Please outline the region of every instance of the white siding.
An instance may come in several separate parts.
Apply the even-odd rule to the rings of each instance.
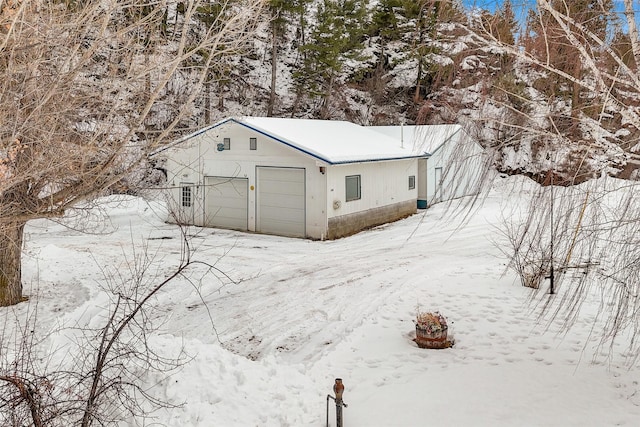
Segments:
[[[184,222],[188,224],[202,225],[204,208],[203,182],[199,172],[198,151],[198,144],[194,141],[190,140],[185,142],[178,147],[172,148],[163,152],[161,156],[165,161],[164,167],[167,172],[167,183],[170,188],[170,196],[168,200],[169,208],[170,212],[168,220],[171,222],[181,222],[188,217],[191,221]],[[189,212],[184,212],[181,206],[181,185],[186,182],[193,184],[192,190],[193,205]]]
[[[413,200],[415,205],[421,184],[417,159],[408,159],[332,165],[326,163],[259,132],[233,122],[228,122],[192,137],[161,153],[162,158],[167,159],[168,184],[174,187],[172,197],[175,202],[179,200],[179,182],[191,182],[195,183],[193,224],[204,225],[211,222],[204,214],[217,208],[209,204],[205,205],[212,195],[206,196],[205,177],[216,177],[239,178],[245,180],[247,188],[246,228],[250,231],[255,231],[281,234],[275,225],[276,212],[266,213],[267,206],[262,206],[263,218],[272,223],[267,228],[260,218],[260,197],[257,193],[260,188],[258,173],[267,167],[284,169],[291,168],[303,171],[304,179],[304,204],[300,201],[300,192],[295,196],[292,188],[270,193],[271,201],[280,197],[279,204],[294,203],[297,207],[291,211],[289,228],[282,233],[319,239],[326,238],[329,219],[394,205],[405,203]],[[361,199],[345,202],[345,179],[346,175],[361,175]],[[221,151],[217,148],[226,138],[230,138],[230,149]],[[409,190],[409,178],[412,174],[417,180],[416,187]],[[304,228],[298,223],[297,228],[292,225],[300,218],[304,208]],[[250,150],[250,138],[257,138],[257,150]],[[226,228],[240,228],[236,225],[225,223]]]
[[[325,165],[299,151],[243,126],[231,122],[202,133],[163,152],[161,156],[167,159],[168,180],[170,185],[177,186],[182,180],[196,183],[196,200],[194,219],[195,225],[204,225],[204,194],[202,190],[203,176],[221,176],[247,179],[248,189],[248,229],[255,232],[257,219],[256,175],[258,167],[265,166],[304,169],[306,188],[305,201],[306,213],[305,232],[307,237],[320,239],[324,238],[327,225],[326,208],[326,175],[321,173],[319,167]],[[225,138],[230,138],[230,150],[217,151],[217,143],[223,143]],[[257,150],[249,150],[250,138],[257,138]],[[177,190],[173,191],[173,198],[179,201]]]
[[[484,153],[481,147],[467,137],[464,133],[460,132],[459,136],[449,141],[432,154],[427,163],[425,179],[426,179],[427,199],[429,205],[442,201],[450,200],[468,195],[476,194],[479,190],[480,180],[483,170],[486,166]],[[437,172],[438,167],[442,169],[440,191],[438,191]]]
[[[417,188],[409,189],[408,177],[412,175],[417,177],[417,159],[338,165],[328,167],[328,195],[327,206],[329,213],[329,218],[350,214],[397,203],[417,199]],[[345,177],[352,175],[361,175],[361,196],[360,200],[346,201],[346,194]]]

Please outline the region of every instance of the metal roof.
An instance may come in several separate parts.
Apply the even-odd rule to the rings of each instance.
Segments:
[[[346,121],[259,117],[230,117],[208,127],[204,128],[152,153],[152,156],[220,126],[231,123],[238,124],[302,152],[310,156],[329,164],[336,164],[394,160],[425,157],[425,153],[414,152],[411,147],[403,146],[398,139],[375,130]]]
[[[463,136],[462,126],[458,124],[444,124],[442,125],[414,125],[392,126],[370,126],[372,130],[382,133],[399,141],[406,147],[410,148],[414,154],[426,154],[430,155],[436,152],[442,146],[450,141],[456,140]]]

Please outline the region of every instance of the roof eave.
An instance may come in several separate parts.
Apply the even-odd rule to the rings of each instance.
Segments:
[[[185,142],[210,130],[216,128],[229,122],[234,122],[251,130],[281,143],[291,148],[315,159],[331,165],[362,163],[366,163],[382,161],[404,160],[416,158],[426,158],[430,156],[429,152],[418,155],[414,155],[395,157],[382,158],[360,159],[334,161],[315,152],[301,148],[290,141],[281,138],[274,134],[263,129],[245,122],[240,118],[230,117],[185,136],[176,141],[156,150],[148,155],[152,157]]]
[[[436,147],[437,148],[430,153],[428,154],[432,155],[437,152],[457,135],[462,131],[462,127],[460,125],[457,130]]]
[[[415,155],[399,157],[380,158],[366,159],[357,159],[351,160],[335,161],[329,164],[334,165],[352,164],[359,163],[366,163],[386,161],[413,160],[412,159],[428,158],[431,154],[422,154],[420,155]]]
[[[400,157],[363,159],[359,159],[335,161],[321,155],[321,154],[308,150],[306,150],[289,141],[279,137],[263,129],[238,120],[233,120],[237,123],[247,128],[259,133],[283,144],[306,155],[331,165],[349,164],[358,163],[365,163],[381,161],[402,160],[423,157],[425,155],[412,155]]]
[[[148,155],[148,157],[153,157],[160,153],[172,148],[215,128],[227,123],[227,122],[232,121],[238,122],[235,118],[229,117],[211,125],[198,130],[198,131],[192,133],[184,136],[175,141],[155,150]]]
[[[265,130],[249,124],[240,120],[232,119],[237,123],[260,134],[264,135],[289,147],[317,159],[329,164],[334,164],[328,158],[323,157],[319,154],[303,149],[289,141],[281,138]]]

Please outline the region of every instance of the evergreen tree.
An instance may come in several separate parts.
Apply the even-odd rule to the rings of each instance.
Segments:
[[[496,10],[494,17],[494,23],[493,34],[498,41],[510,45],[515,45],[515,35],[518,29],[518,25],[512,5],[511,0],[504,0],[502,7]]]
[[[378,36],[385,42],[400,39],[401,32],[399,27],[400,23],[400,15],[402,4],[402,0],[380,0],[373,12],[372,17],[371,30],[370,32],[372,36]],[[384,50],[384,43],[381,43],[383,47]]]
[[[298,18],[298,34],[303,35],[304,31],[306,11],[311,0],[270,0],[269,4],[271,40],[271,77],[270,94],[267,109],[267,116],[273,116],[276,98],[277,66],[279,55],[279,47],[284,42],[287,25],[291,24],[293,19]]]
[[[459,22],[466,20],[457,3],[445,0],[402,0],[402,7],[403,27],[406,31],[405,36],[409,45],[408,59],[416,62],[416,73],[414,97],[414,103],[421,101],[423,89],[427,87],[426,77],[429,77],[429,69],[431,65],[431,56],[439,51],[437,40],[441,35],[438,31],[438,24],[444,23]]]
[[[555,68],[579,80],[584,79],[581,53],[572,40],[568,38],[565,31],[549,10],[542,8],[538,11],[530,11],[527,22],[527,32],[525,47],[529,53],[543,61],[553,64]],[[611,29],[611,18],[613,7],[613,0],[575,0],[568,2],[561,0],[547,0],[549,6],[567,17],[563,22],[571,28],[573,36],[589,48],[591,39],[585,32],[586,30],[604,39]],[[571,115],[575,116],[580,110],[584,103],[581,96],[581,84],[564,79],[557,74],[554,74],[545,81],[540,81],[537,88],[552,97],[561,96],[571,100]],[[592,45],[590,53],[596,59],[600,56],[598,47]],[[572,21],[579,25],[574,25]]]
[[[620,29],[616,29],[611,42],[611,46],[613,50],[624,63],[627,66],[632,69],[636,69],[637,65],[634,57],[630,38],[628,34]],[[617,64],[610,60],[608,69],[614,70]]]
[[[311,32],[309,42],[301,47],[305,57],[302,66],[293,74],[299,88],[306,91],[312,98],[317,96],[322,99],[320,107],[320,117],[328,118],[331,95],[347,60],[358,58],[363,45],[363,38],[365,33],[367,13],[367,0],[324,0],[318,6],[315,26]]]
[[[369,86],[375,100],[382,101],[384,97],[386,83],[384,77],[393,66],[390,62],[388,48],[389,43],[396,42],[402,39],[403,31],[400,27],[402,24],[400,12],[402,8],[402,0],[380,0],[373,11],[371,20],[371,24],[368,32],[372,40],[379,48],[375,69],[370,72]]]
[[[503,5],[492,13],[488,11],[483,11],[478,24],[482,27],[477,29],[488,34],[497,41],[498,45],[502,44],[505,45],[514,46],[516,42],[515,36],[518,30],[518,23],[515,17],[511,1],[509,0],[504,0]],[[499,54],[499,61],[495,66],[502,72],[498,74],[508,73],[512,70],[514,58],[507,53]]]
[[[410,41],[410,47],[409,58],[416,60],[416,74],[414,98],[414,102],[419,102],[421,97],[421,88],[424,76],[424,72],[428,65],[428,54],[433,52],[433,48],[428,39],[434,38],[436,31],[437,18],[439,10],[440,1],[428,0],[403,0],[403,12],[405,18],[408,22],[408,26],[414,30],[409,33]]]
[[[205,125],[209,125],[212,120],[211,114],[212,108],[211,104],[212,88],[215,82],[217,84],[218,98],[218,102],[217,109],[221,111],[224,109],[224,93],[228,88],[230,68],[227,57],[215,64],[217,66],[206,70],[206,77],[203,83],[204,113],[203,118]],[[231,0],[223,4],[218,2],[209,2],[202,5],[196,9],[195,17],[199,22],[201,27],[200,31],[206,32],[215,31],[221,31],[225,26],[231,15],[229,8],[233,6]],[[199,60],[196,66],[201,66],[209,61],[212,52],[206,51],[200,51]],[[178,12],[183,13],[184,3],[178,3]]]

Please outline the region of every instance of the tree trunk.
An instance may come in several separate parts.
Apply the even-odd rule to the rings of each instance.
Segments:
[[[300,37],[301,41],[299,45],[300,46],[305,46],[306,44],[305,31],[305,24],[304,11],[302,11],[300,15],[300,22],[299,20],[300,26]],[[302,51],[303,60],[306,61],[307,57],[307,52],[304,48]]]
[[[293,103],[290,117],[294,119],[296,112],[297,114],[298,110],[302,95],[302,91],[300,89],[296,89],[296,95]]]
[[[418,104],[421,99],[421,83],[423,76],[423,54],[422,49],[424,37],[424,29],[420,27],[418,35],[418,46],[419,46],[417,54],[418,65],[417,70],[416,86],[414,96],[414,103]]]
[[[204,116],[204,126],[209,126],[211,123],[211,80],[207,79],[204,84],[205,107]]]
[[[8,223],[0,226],[0,306],[7,306],[16,304],[22,301],[21,264],[22,242],[23,242],[24,222],[18,223]]]
[[[582,74],[582,61],[576,60],[574,64],[573,76],[578,80],[573,82],[572,94],[571,115],[574,118],[579,118],[579,114],[582,110],[582,102],[580,97],[580,93],[582,88],[578,81],[581,80]]]
[[[385,44],[382,40],[381,45],[380,55],[377,64],[376,71],[374,75],[373,88],[373,92],[374,98],[377,102],[381,102],[384,97],[385,87],[385,83],[384,78],[386,61],[385,58],[386,53],[385,50]]]
[[[422,70],[422,63],[421,58],[419,58],[418,63],[417,75],[415,92],[414,93],[414,103],[419,103],[421,99],[421,93],[420,88],[421,90]]]
[[[267,117],[272,117],[273,113],[276,96],[276,87],[277,65],[277,28],[274,23],[272,31],[272,49],[271,62],[272,60],[271,69],[271,83],[270,94],[267,113]]]
[[[633,0],[624,0],[626,22],[628,26],[629,33],[629,37],[631,42],[632,52],[634,57],[636,70],[640,65],[640,42],[638,36],[638,29],[637,29],[635,13],[633,6]]]
[[[224,85],[223,83],[219,83],[219,90],[218,107],[217,107],[219,111],[224,111]]]
[[[328,87],[324,95],[320,108],[320,119],[326,120],[330,118],[330,106],[331,94],[333,89],[334,79],[334,74],[332,73],[328,83]]]

